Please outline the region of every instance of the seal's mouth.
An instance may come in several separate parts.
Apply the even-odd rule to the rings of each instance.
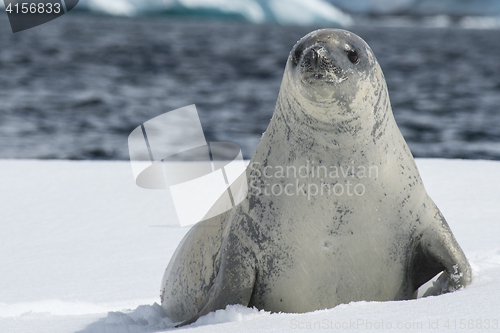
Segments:
[[[338,84],[348,79],[345,71],[341,67],[337,66],[326,48],[319,44],[316,44],[303,51],[300,66],[301,80],[307,84],[316,84],[320,83],[333,84]]]

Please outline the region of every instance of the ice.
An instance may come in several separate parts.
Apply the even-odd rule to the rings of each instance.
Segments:
[[[166,208],[166,198],[161,190],[144,190],[135,185],[130,164],[126,162],[0,160],[0,222],[0,286],[0,332],[68,333],[77,331],[98,333],[107,332],[157,332],[174,329],[174,323],[164,315],[159,305],[160,283],[167,264],[187,228],[155,228],[150,225],[167,225],[170,213]],[[356,302],[329,309],[300,314],[272,313],[237,305],[204,316],[192,325],[174,330],[194,332],[288,332],[293,330],[354,332],[400,330],[412,332],[461,331],[460,325],[465,323],[470,331],[481,331],[480,325],[493,327],[493,320],[497,320],[500,306],[500,245],[498,241],[500,208],[500,163],[492,161],[417,159],[417,164],[428,192],[443,213],[473,268],[473,283],[466,288],[453,293],[405,301],[377,302]]]
[[[492,16],[500,16],[500,2],[493,0],[442,0],[438,1],[432,0],[361,0],[357,1],[345,0],[327,0],[332,4],[351,13],[364,14],[392,15],[396,14],[415,15],[441,15],[464,16],[475,16],[479,15]]]
[[[327,24],[331,26],[346,26],[352,23],[350,16],[344,13],[325,0],[180,0],[176,1],[170,0],[153,0],[149,1],[133,0],[82,0],[79,5],[79,9],[85,9],[102,14],[119,16],[154,15],[165,13],[170,14],[180,13],[184,15],[189,13],[206,16],[217,17],[230,17],[237,18],[254,23],[271,23],[304,25],[317,24]]]

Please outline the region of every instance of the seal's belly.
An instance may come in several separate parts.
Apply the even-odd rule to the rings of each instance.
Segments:
[[[362,300],[371,301],[382,301],[411,298],[413,293],[406,284],[407,279],[406,260],[393,258],[404,258],[404,253],[390,253],[395,250],[389,246],[375,248],[371,241],[359,242],[358,246],[353,246],[352,242],[357,240],[345,239],[336,245],[323,242],[318,242],[304,247],[298,246],[282,256],[269,257],[259,263],[256,283],[250,306],[254,305],[258,308],[276,312],[306,312],[318,309],[331,308],[339,304]],[[345,245],[350,242],[350,246]]]

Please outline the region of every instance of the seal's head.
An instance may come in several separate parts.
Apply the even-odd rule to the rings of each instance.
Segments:
[[[370,109],[370,104],[374,104],[379,99],[381,92],[387,91],[384,77],[376,59],[370,47],[358,36],[347,31],[336,29],[321,29],[310,33],[299,40],[290,53],[287,64],[288,81],[292,91],[303,110],[308,110],[309,115],[320,120],[331,122],[333,116],[364,116],[360,111]],[[330,112],[335,105],[336,113]],[[316,112],[312,112],[317,108],[323,109]]]

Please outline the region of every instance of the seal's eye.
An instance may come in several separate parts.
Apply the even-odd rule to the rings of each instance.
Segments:
[[[300,58],[304,49],[304,47],[303,43],[298,45],[297,46],[294,51],[292,57],[293,63],[297,66],[300,59]]]
[[[351,63],[355,64],[359,63],[359,59],[358,54],[356,51],[352,50],[347,50],[346,53],[348,58]]]

